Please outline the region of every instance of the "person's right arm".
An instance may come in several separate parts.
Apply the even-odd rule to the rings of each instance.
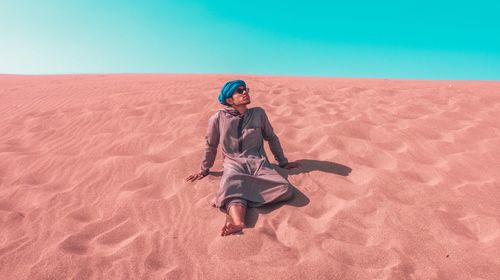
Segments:
[[[202,174],[208,175],[209,169],[213,166],[216,156],[220,137],[219,122],[219,112],[210,117],[209,119],[207,131],[205,138],[205,147],[204,154],[200,169]]]
[[[200,172],[190,175],[185,179],[192,182],[201,179],[209,174],[209,170],[213,165],[216,157],[218,144],[219,144],[220,133],[219,128],[219,113],[215,113],[212,117],[209,118],[207,132],[205,138],[205,145],[202,162],[200,168]]]

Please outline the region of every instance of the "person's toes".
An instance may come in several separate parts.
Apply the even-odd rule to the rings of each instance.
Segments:
[[[224,226],[221,232],[221,236],[222,234],[223,236],[232,234],[241,232],[243,230],[244,226],[245,225],[240,225],[228,224]]]
[[[223,226],[220,232],[221,236],[223,236],[227,235],[228,226],[227,224]]]

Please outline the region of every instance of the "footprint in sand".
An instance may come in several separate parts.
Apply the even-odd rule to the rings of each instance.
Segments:
[[[359,267],[367,269],[387,269],[396,266],[400,263],[401,257],[399,253],[394,250],[381,248],[376,246],[370,247],[355,245],[342,242],[332,239],[327,239],[321,242],[322,249],[335,260],[346,265]]]
[[[69,235],[60,243],[58,247],[65,252],[72,254],[82,255],[100,253],[106,254],[111,253],[124,246],[135,238],[139,232],[138,227],[127,219],[129,218],[124,219],[119,217],[114,217],[114,218],[103,221],[92,223],[86,226],[79,232]]]
[[[72,219],[82,223],[88,223],[92,221],[97,219],[99,217],[99,213],[98,212],[94,207],[89,207],[85,206],[73,211],[66,216],[66,218]]]

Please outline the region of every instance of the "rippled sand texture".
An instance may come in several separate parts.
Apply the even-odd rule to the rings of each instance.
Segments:
[[[498,279],[500,272],[500,82],[417,81],[214,75],[104,75],[18,76],[2,75],[0,82],[0,279],[204,279],[258,279]],[[251,88],[252,105],[265,108],[289,159],[302,161],[302,170],[289,171],[279,170],[297,189],[296,197],[290,203],[249,211],[247,222],[251,227],[241,235],[219,237],[218,233],[224,222],[224,214],[208,205],[218,187],[222,168],[220,153],[211,175],[194,184],[185,182],[183,178],[199,169],[208,117],[219,108],[216,97],[223,82],[235,78],[244,78]]]

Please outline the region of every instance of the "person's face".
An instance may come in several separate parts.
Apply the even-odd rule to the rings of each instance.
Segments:
[[[237,105],[235,106],[250,104],[251,102],[249,94],[250,88],[246,88],[242,86],[239,86],[234,92],[232,96],[233,97],[228,98],[227,102],[231,105]]]

